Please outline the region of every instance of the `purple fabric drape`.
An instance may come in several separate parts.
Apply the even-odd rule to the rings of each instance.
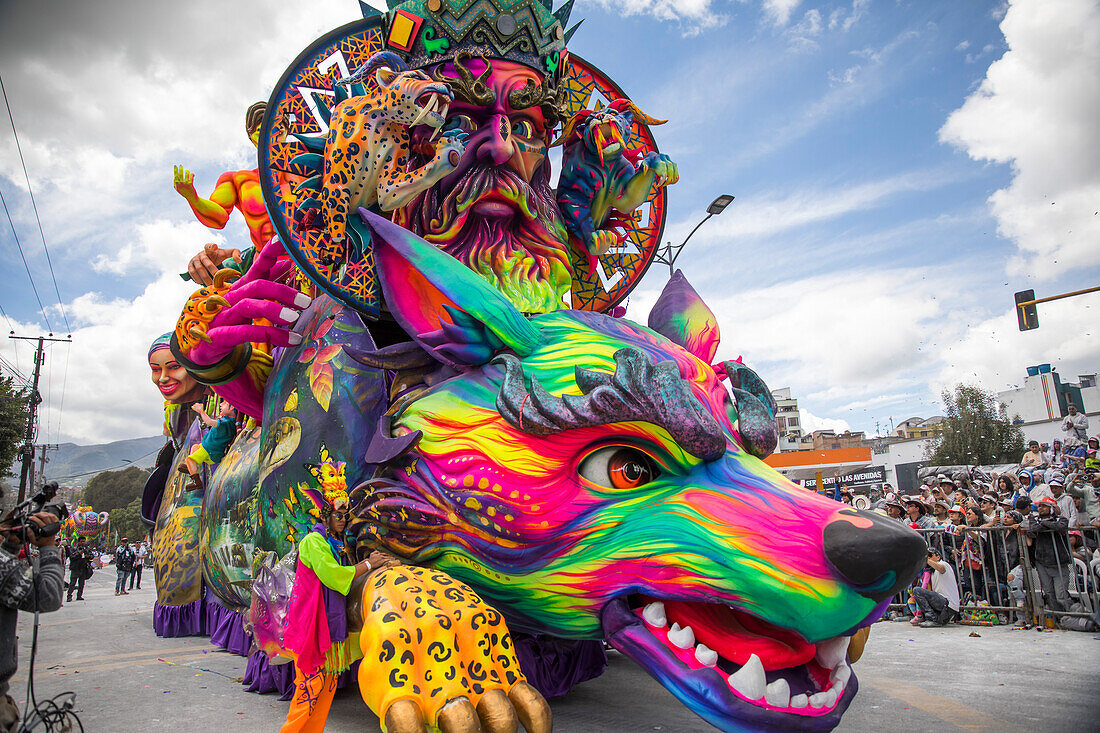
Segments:
[[[574,641],[545,636],[535,636],[520,632],[511,633],[517,658],[528,682],[547,698],[563,697],[573,686],[599,676],[606,669],[607,659],[601,640]]]
[[[244,631],[245,613],[229,609],[221,605],[213,595],[208,591],[206,602],[206,627],[210,635],[210,640],[212,644],[232,653],[242,656],[247,656],[251,653],[252,641],[252,636]]]
[[[247,691],[259,694],[278,692],[280,700],[289,701],[293,695],[294,689],[295,666],[293,662],[280,665],[272,665],[263,651],[257,651],[249,656],[243,681]],[[339,675],[337,682],[338,689],[350,684],[356,684],[359,661],[356,661],[349,669]]]
[[[186,636],[207,635],[206,600],[201,598],[197,601],[180,606],[168,606],[155,602],[153,612],[153,627],[156,634],[161,637],[179,637]]]

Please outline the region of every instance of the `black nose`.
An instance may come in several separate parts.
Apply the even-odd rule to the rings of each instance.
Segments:
[[[927,544],[920,535],[897,521],[865,511],[846,509],[839,512],[849,518],[834,520],[824,528],[824,546],[826,556],[837,572],[862,595],[878,602],[895,594],[912,582],[926,563]]]

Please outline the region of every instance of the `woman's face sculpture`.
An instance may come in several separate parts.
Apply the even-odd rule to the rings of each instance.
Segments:
[[[160,348],[153,352],[149,357],[152,381],[157,387],[166,401],[176,404],[184,403],[200,399],[203,388],[179,363],[172,354],[170,349]]]

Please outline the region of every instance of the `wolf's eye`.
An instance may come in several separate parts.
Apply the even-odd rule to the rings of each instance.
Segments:
[[[651,458],[644,453],[634,448],[621,446],[612,446],[600,449],[585,457],[578,468],[579,475],[598,485],[616,489],[633,489],[651,482],[660,475],[660,471]]]

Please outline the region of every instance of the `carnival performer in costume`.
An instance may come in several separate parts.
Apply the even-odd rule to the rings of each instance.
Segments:
[[[298,561],[294,586],[288,610],[285,637],[286,648],[295,655],[296,670],[294,695],[281,733],[306,733],[323,731],[337,684],[337,677],[363,655],[358,642],[359,632],[348,632],[345,599],[355,579],[396,562],[392,557],[376,552],[363,561],[351,566],[344,542],[344,531],[349,518],[349,499],[345,489],[320,490],[305,489],[320,508],[322,520],[298,544]]]

